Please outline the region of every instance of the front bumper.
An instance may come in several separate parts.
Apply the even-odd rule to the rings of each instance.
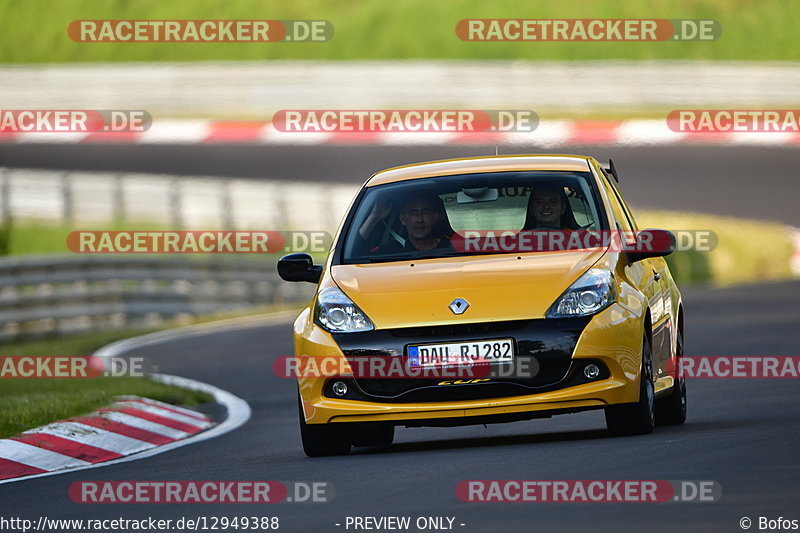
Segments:
[[[599,408],[612,404],[632,402],[638,400],[638,382],[641,353],[642,318],[617,304],[592,317],[573,319],[542,319],[495,323],[461,324],[331,335],[310,322],[310,313],[306,310],[295,323],[295,346],[297,355],[339,357],[374,355],[405,358],[409,345],[452,341],[511,337],[515,339],[517,358],[532,358],[540,371],[530,379],[493,379],[489,382],[439,385],[440,380],[363,378],[351,378],[353,392],[346,398],[331,397],[329,378],[298,378],[306,423],[359,422],[390,422],[400,425],[453,425],[527,418]],[[577,370],[588,359],[598,362],[605,373],[598,379],[587,382]]]

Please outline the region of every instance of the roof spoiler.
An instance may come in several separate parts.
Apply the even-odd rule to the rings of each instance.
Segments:
[[[614,165],[613,160],[609,159],[608,165],[602,165],[603,170],[605,170],[607,174],[613,176],[616,182],[619,183],[619,177]]]

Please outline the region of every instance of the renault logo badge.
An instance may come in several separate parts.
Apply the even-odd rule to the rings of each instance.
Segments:
[[[454,314],[458,315],[462,314],[466,311],[470,304],[466,300],[462,298],[457,298],[449,304],[449,308]]]

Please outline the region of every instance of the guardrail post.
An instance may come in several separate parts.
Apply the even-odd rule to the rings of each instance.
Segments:
[[[180,230],[183,226],[182,197],[181,180],[177,177],[172,177],[170,185],[170,193],[169,201],[172,226],[177,230]]]
[[[72,181],[69,172],[63,172],[60,179],[61,185],[62,207],[62,219],[67,225],[71,225],[74,217],[73,207]]]
[[[124,183],[124,177],[121,173],[114,176],[113,201],[113,211],[112,216],[115,222],[123,222],[126,217],[125,206]]]
[[[0,171],[0,208],[2,211],[2,225],[7,226],[12,220],[11,193],[11,182],[10,171],[6,168],[2,168]]]
[[[275,198],[275,209],[277,214],[278,224],[278,229],[285,230],[290,230],[286,199],[287,193],[286,186],[282,183],[275,186],[276,191]]]
[[[236,225],[235,214],[232,202],[230,180],[225,179],[220,184],[220,204],[222,229],[229,230],[236,230]]]

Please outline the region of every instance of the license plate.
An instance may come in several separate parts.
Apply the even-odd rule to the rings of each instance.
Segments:
[[[500,364],[514,361],[514,345],[512,339],[492,339],[466,342],[434,344],[412,346],[408,347],[409,366],[413,368],[436,368],[456,366],[466,366],[492,364]]]

